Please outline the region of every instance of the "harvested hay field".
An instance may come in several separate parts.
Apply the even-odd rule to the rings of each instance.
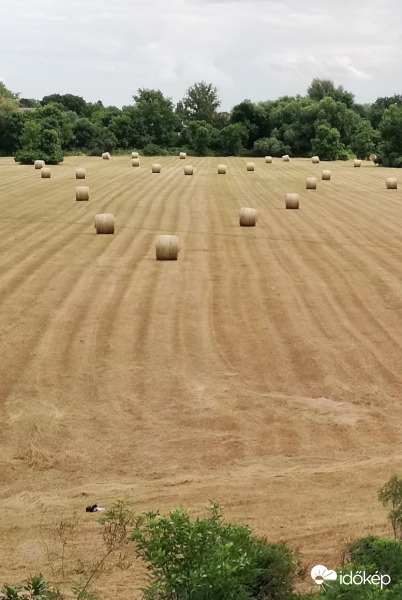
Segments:
[[[275,160],[255,159],[256,172],[250,178],[241,159],[224,157],[229,171],[224,179],[217,174],[217,158],[192,158],[195,176],[185,177],[178,157],[142,158],[140,169],[132,169],[129,158],[114,156],[112,161],[72,156],[54,168],[45,186],[32,166],[17,166],[12,159],[0,159],[0,296],[1,360],[0,399],[0,581],[16,582],[39,570],[50,580],[59,555],[45,552],[55,524],[77,512],[80,522],[65,558],[65,577],[77,578],[77,559],[99,558],[99,525],[84,507],[95,502],[107,507],[119,498],[131,499],[137,511],[188,506],[193,515],[202,514],[208,499],[216,499],[224,506],[227,519],[252,526],[257,533],[301,547],[307,563],[336,566],[342,541],[369,533],[390,534],[385,511],[377,501],[377,490],[394,471],[402,473],[402,260],[402,191],[387,192],[383,180],[398,173],[365,161],[355,170],[352,161],[327,163],[333,177],[310,195],[304,185],[312,170],[310,159]],[[91,589],[105,598],[135,597],[141,584],[135,564],[126,571],[106,570]],[[179,235],[181,251],[177,261],[155,261],[155,237],[161,234]],[[89,202],[75,202],[75,168],[84,167],[91,192]],[[117,220],[114,236],[95,235],[94,215],[111,212]],[[245,201],[258,210],[258,228],[239,228],[237,216]],[[300,210],[286,211],[283,199],[286,192],[300,193]],[[157,161],[163,166],[157,179],[151,174],[151,164]]]

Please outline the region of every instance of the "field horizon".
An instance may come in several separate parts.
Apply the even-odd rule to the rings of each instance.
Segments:
[[[199,516],[210,499],[220,501],[227,520],[251,526],[256,534],[300,548],[307,564],[336,568],[344,542],[368,534],[391,536],[385,510],[377,500],[378,489],[395,472],[401,473],[402,393],[402,190],[386,190],[385,177],[398,177],[398,170],[378,167],[366,160],[356,169],[352,161],[312,163],[308,158],[265,164],[264,158],[254,158],[255,172],[247,172],[245,158],[140,157],[140,168],[132,168],[130,156],[101,157],[66,157],[61,165],[51,167],[51,179],[42,179],[33,166],[19,166],[10,158],[0,158],[0,325],[1,329],[0,432],[0,583],[17,583],[36,571],[53,578],[45,543],[56,523],[77,513],[81,521],[69,550],[71,562],[99,553],[99,526],[84,506],[94,503],[108,507],[119,498],[128,498],[138,512],[154,509],[166,512],[180,505]],[[126,571],[105,572],[93,587],[101,597],[123,599],[130,592],[137,596],[142,578],[136,565]],[[155,237],[163,232],[179,235],[181,247],[178,261],[155,261]],[[95,234],[94,214],[113,213],[117,222],[114,236]],[[249,206],[258,210],[257,227],[239,228],[239,208]],[[285,210],[285,192],[300,193],[300,210]],[[75,186],[89,185],[89,202],[75,202]],[[317,190],[305,190],[306,177],[318,177]],[[86,168],[86,181],[75,181],[77,167]],[[184,164],[194,165],[194,176],[183,176]],[[321,170],[331,169],[331,181],[321,181]],[[161,174],[150,173],[152,162],[162,164]],[[227,175],[217,175],[217,164],[226,163]]]

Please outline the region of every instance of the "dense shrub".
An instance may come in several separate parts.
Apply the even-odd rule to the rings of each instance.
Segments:
[[[166,156],[170,153],[165,149],[158,145],[153,143],[149,143],[143,148],[142,153],[145,156]]]

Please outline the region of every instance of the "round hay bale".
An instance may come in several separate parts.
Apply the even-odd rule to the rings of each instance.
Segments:
[[[331,171],[329,170],[323,170],[322,173],[322,180],[330,180],[331,178]]]
[[[95,228],[97,234],[114,234],[115,223],[115,219],[113,214],[109,213],[105,213],[101,214],[95,214]]]
[[[246,167],[247,171],[252,171],[256,170],[254,168],[254,163],[252,162],[248,162]]]
[[[34,168],[37,169],[42,169],[45,165],[45,161],[41,160],[35,160],[34,163]]]
[[[265,156],[265,162],[268,163],[272,163],[273,160],[271,156]]]
[[[50,168],[42,168],[41,171],[41,178],[51,178],[51,173]]]
[[[226,165],[222,164],[218,165],[218,174],[226,174],[227,170],[227,169]]]
[[[313,177],[308,177],[306,180],[306,189],[316,189],[317,185],[317,178]]]
[[[131,158],[134,159],[138,159],[139,157],[139,153],[137,152],[132,152],[131,154]]]
[[[139,167],[140,165],[140,163],[139,158],[135,158],[133,159],[132,160],[132,167]]]
[[[354,159],[354,167],[361,167],[362,161],[359,159]]]
[[[180,249],[179,244],[179,237],[175,235],[159,235],[156,239],[155,250],[156,248],[156,260],[177,260]]]
[[[158,163],[154,163],[156,164],[152,164],[152,173],[160,173],[161,171],[161,165]]]
[[[86,177],[86,172],[84,168],[78,168],[76,169],[75,178],[78,179],[85,179]]]
[[[187,175],[193,175],[193,166],[191,165],[186,165],[184,168],[184,174]]]
[[[109,152],[105,152],[103,153],[102,154],[102,159],[106,160],[110,160],[111,156]]]
[[[312,162],[313,164],[317,164],[321,161],[320,160],[318,156],[313,156],[312,158]]]
[[[285,162],[289,162],[290,160],[290,159],[289,155],[283,155],[282,157],[282,161]]]
[[[76,188],[76,201],[88,201],[89,199],[89,187],[85,186],[79,186],[77,187]]]
[[[386,178],[386,188],[389,189],[397,189],[397,178],[395,178],[391,177],[393,178]]]
[[[371,161],[375,161],[377,159],[377,155],[373,154],[372,153],[369,157],[370,162]]]
[[[240,226],[251,227],[255,226],[256,225],[257,217],[257,209],[256,209],[244,207],[240,209],[239,218],[239,222]]]
[[[285,196],[285,205],[286,209],[299,209],[299,194],[297,193],[286,193]]]
[[[186,159],[186,153],[184,152],[180,152],[179,157],[181,159]]]

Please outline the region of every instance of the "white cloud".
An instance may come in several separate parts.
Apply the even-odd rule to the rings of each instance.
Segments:
[[[374,100],[378,95],[391,95],[395,90],[395,73],[399,72],[398,60],[402,44],[401,35],[390,24],[397,23],[402,15],[402,5],[396,0],[368,0],[359,4],[344,0],[311,0],[307,3],[299,0],[146,0],[71,0],[67,3],[56,0],[42,0],[36,8],[30,0],[14,0],[0,3],[0,65],[6,85],[13,91],[21,91],[23,96],[38,97],[54,92],[79,94],[90,100],[101,99],[105,102],[118,105],[128,104],[139,86],[158,88],[177,102],[193,82],[203,79],[217,86],[222,100],[222,108],[227,109],[247,97],[255,101],[275,98],[284,94],[304,94],[313,77],[326,77],[354,92],[360,101]]]

